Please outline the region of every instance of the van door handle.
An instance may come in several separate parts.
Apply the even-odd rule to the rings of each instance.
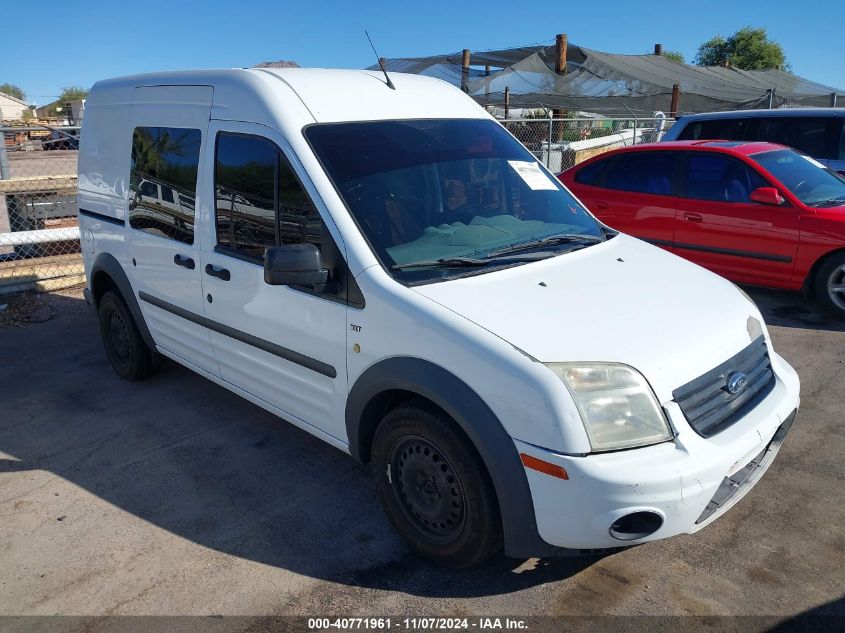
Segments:
[[[610,207],[609,203],[603,202],[595,202],[595,207],[600,210],[608,210]]]
[[[699,223],[703,221],[703,216],[697,213],[685,212],[683,218],[688,221],[691,222]]]
[[[230,281],[231,277],[229,270],[224,268],[214,266],[211,264],[207,264],[205,268],[205,272],[209,275],[220,279],[224,281]]]
[[[180,254],[176,254],[174,257],[174,262],[175,264],[186,268],[192,270],[195,268],[195,263],[193,259],[189,257]]]

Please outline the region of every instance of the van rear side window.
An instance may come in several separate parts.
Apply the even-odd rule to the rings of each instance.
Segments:
[[[158,127],[136,127],[133,133],[132,156],[130,183],[129,221],[132,228],[189,244],[193,244],[195,204],[201,133],[198,129]]]

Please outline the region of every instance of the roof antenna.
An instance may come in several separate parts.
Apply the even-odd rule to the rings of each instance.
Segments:
[[[382,61],[382,58],[378,56],[378,54],[370,37],[366,29],[365,30],[365,34],[378,61],[378,63],[385,77],[387,86],[391,89],[396,90],[396,89],[389,76]]]

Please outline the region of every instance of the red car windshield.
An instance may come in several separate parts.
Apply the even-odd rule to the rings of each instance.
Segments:
[[[811,158],[792,150],[777,150],[754,155],[754,160],[774,176],[800,200],[806,205],[812,207],[820,207],[845,205],[845,178]]]

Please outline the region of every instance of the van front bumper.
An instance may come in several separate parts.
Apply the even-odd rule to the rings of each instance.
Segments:
[[[569,478],[563,479],[526,467],[534,505],[539,536],[550,545],[567,550],[592,550],[622,547],[700,530],[723,514],[749,492],[772,463],[796,417],[799,400],[799,380],[793,369],[777,355],[772,355],[777,384],[769,396],[732,427],[708,439],[699,436],[686,424],[678,406],[669,402],[665,408],[677,432],[674,441],[643,448],[582,456],[565,455],[514,439],[518,452],[562,467]],[[643,527],[637,529],[619,530],[631,525]]]

